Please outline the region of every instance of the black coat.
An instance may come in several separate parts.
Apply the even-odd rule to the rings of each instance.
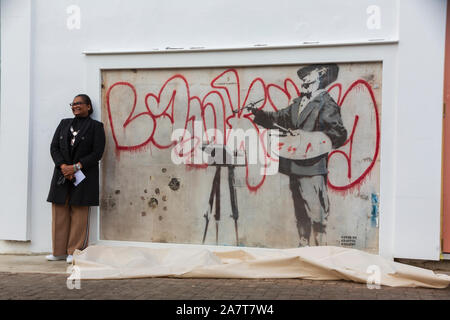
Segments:
[[[51,143],[50,150],[55,166],[48,196],[47,201],[58,204],[64,204],[69,194],[69,205],[92,206],[99,206],[99,162],[103,154],[105,146],[105,133],[102,123],[88,117],[85,124],[81,127],[73,146],[72,157],[70,152],[69,135],[71,136],[70,129],[73,119],[63,119],[60,123],[56,130]],[[74,164],[79,162],[83,165],[81,170],[86,177],[82,182],[75,187],[72,182],[66,180],[64,184],[58,185],[57,183],[62,174],[60,169],[60,165],[65,164]]]
[[[327,91],[323,91],[310,101],[301,112],[298,116],[301,99],[300,97],[296,98],[290,106],[276,112],[267,112],[260,110],[255,115],[254,122],[266,128],[277,129],[272,125],[275,123],[287,129],[301,129],[305,131],[321,131],[329,137],[332,143],[332,147],[336,149],[343,145],[347,138],[347,132],[341,117],[340,108]],[[310,176],[319,175],[326,175],[328,172],[327,166],[328,154],[324,154],[314,158],[302,160],[294,160],[279,156],[279,172],[288,175]]]

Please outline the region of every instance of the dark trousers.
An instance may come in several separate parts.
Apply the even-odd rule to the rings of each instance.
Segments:
[[[290,188],[293,200],[298,232],[300,239],[300,246],[310,245],[311,230],[314,234],[315,245],[320,245],[319,234],[326,234],[326,229],[327,219],[329,212],[329,202],[327,190],[327,181],[326,176],[322,175],[310,176],[300,176],[290,175]]]

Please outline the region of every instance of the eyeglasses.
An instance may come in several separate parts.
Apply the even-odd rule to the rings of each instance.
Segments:
[[[86,104],[83,102],[74,102],[76,103],[71,103],[69,104],[70,106],[71,107],[79,105]]]
[[[313,82],[304,83],[300,86],[306,89],[308,89],[308,87],[318,81],[311,81]]]
[[[64,184],[66,180],[64,176],[65,175],[61,175],[58,179],[57,181],[57,185],[60,186]]]

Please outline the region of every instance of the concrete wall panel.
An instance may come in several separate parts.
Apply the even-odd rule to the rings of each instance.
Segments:
[[[231,128],[256,128],[249,115],[231,112],[261,98],[266,99],[258,105],[268,112],[285,108],[298,96],[301,89],[297,72],[301,65],[264,67],[112,70],[102,71],[102,116],[107,136],[107,145],[102,165],[102,188],[100,216],[100,239],[154,242],[201,244],[206,222],[204,215],[207,209],[217,166],[174,164],[171,158],[171,135],[174,129],[186,128],[193,135],[200,136],[194,129],[194,120],[201,121],[204,130],[215,128],[227,134]],[[382,68],[381,62],[339,64],[338,78],[326,88],[340,107],[343,122],[348,134],[346,143],[329,154],[328,195],[331,203],[326,232],[319,233],[319,245],[342,245],[376,252],[378,248],[379,164]],[[205,244],[216,244],[216,229],[218,245],[283,248],[299,246],[299,236],[288,176],[280,173],[261,175],[262,163],[238,166],[234,169],[238,214],[238,244],[228,182],[228,167],[222,167],[220,174],[220,221],[216,222],[214,205],[210,214]],[[311,245],[315,244],[311,235]]]

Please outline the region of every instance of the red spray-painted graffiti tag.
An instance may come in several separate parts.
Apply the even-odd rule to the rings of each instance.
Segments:
[[[210,89],[203,97],[191,95],[190,85],[186,77],[181,74],[176,74],[167,79],[163,84],[158,93],[147,93],[144,99],[145,111],[136,114],[136,108],[138,96],[135,86],[128,82],[116,82],[107,88],[106,95],[106,108],[112,137],[117,152],[125,152],[138,151],[150,146],[160,149],[168,149],[176,145],[167,134],[167,128],[177,123],[184,123],[185,130],[196,121],[202,121],[205,132],[209,129],[222,130],[224,136],[223,141],[227,145],[227,138],[231,129],[235,128],[237,121],[248,128],[255,128],[261,137],[265,132],[253,122],[251,113],[243,109],[254,97],[263,98],[259,109],[270,111],[276,111],[287,106],[280,103],[276,104],[280,99],[287,102],[300,95],[300,90],[292,79],[286,78],[282,86],[272,83],[266,84],[262,78],[256,77],[250,82],[243,100],[241,98],[241,83],[237,69],[227,69],[210,81]],[[356,132],[361,128],[360,115],[354,114],[352,128],[347,128],[348,138],[342,147],[329,153],[329,161],[334,157],[340,156],[344,158],[347,171],[347,181],[340,185],[328,177],[328,185],[332,190],[341,191],[348,191],[362,183],[374,167],[379,154],[380,138],[380,125],[379,112],[372,88],[366,80],[358,79],[351,84],[342,95],[343,89],[341,83],[335,83],[327,89],[330,93],[338,90],[337,104],[341,107],[341,113],[347,108],[346,100],[351,92],[363,89],[370,102],[361,112],[370,112],[374,116],[375,124],[370,133],[374,140],[369,162],[364,169],[356,174],[352,173],[353,159],[353,148],[357,138]],[[125,103],[121,102],[120,107],[130,111],[124,119],[116,119],[117,111],[119,107],[111,97],[118,88],[129,91],[131,98]],[[122,133],[137,125],[146,127],[148,134],[132,144],[121,140]],[[246,165],[246,181],[249,191],[256,191],[264,184],[265,175],[261,176],[259,181],[249,183],[249,169]],[[290,147],[279,144],[279,148]],[[200,165],[201,169],[208,165]],[[311,148],[309,144],[306,153]],[[267,154],[267,161],[271,157]]]

